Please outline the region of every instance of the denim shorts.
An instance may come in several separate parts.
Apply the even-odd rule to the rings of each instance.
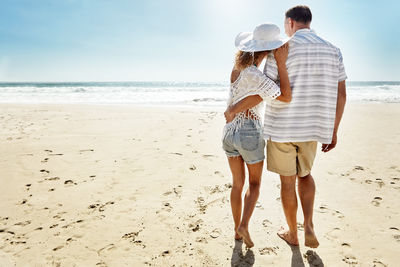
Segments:
[[[222,139],[222,147],[228,157],[232,157],[241,156],[247,164],[252,164],[257,163],[265,159],[265,143],[262,132],[262,128],[258,122],[250,119],[245,119],[243,125],[236,131],[230,131],[226,132]]]

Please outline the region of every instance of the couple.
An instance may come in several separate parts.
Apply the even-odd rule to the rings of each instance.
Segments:
[[[314,231],[313,218],[313,211],[315,192],[315,186],[311,171],[317,148],[317,142],[322,143],[322,151],[327,152],[334,148],[337,142],[337,133],[346,100],[346,75],[340,50],[310,30],[312,15],[308,6],[297,6],[288,10],[285,15],[285,32],[290,38],[281,39],[279,27],[273,24],[261,24],[252,32],[241,33],[236,37],[235,44],[238,49],[232,74],[228,107],[224,114],[226,119],[222,141],[232,174],[233,180],[231,195],[231,205],[235,228],[235,239],[242,239],[249,248],[254,246],[248,230],[248,224],[258,198],[263,167],[265,142],[267,154],[267,169],[280,175],[281,185],[281,199],[288,229],[281,228],[277,235],[292,246],[299,246],[297,230],[297,208],[296,179],[298,184],[298,192],[304,216],[305,245],[312,248],[318,247],[319,243]],[[249,187],[245,195],[242,213],[242,192],[245,179],[245,165],[247,166],[249,177]],[[258,68],[265,58],[266,62],[262,73]]]

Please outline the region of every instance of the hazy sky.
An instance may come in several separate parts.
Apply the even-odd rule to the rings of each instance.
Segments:
[[[2,0],[0,11],[0,81],[209,81],[227,81],[232,67],[235,50],[234,38],[239,31],[252,31],[255,26],[264,22],[274,22],[283,30],[284,13],[287,9],[298,4],[307,4],[313,13],[312,29],[340,48],[342,52],[349,80],[400,80],[400,29],[399,20],[400,1],[340,0],[332,1],[312,0],[303,2],[284,0],[269,1],[265,0],[163,0],[145,0],[141,1],[115,0]]]

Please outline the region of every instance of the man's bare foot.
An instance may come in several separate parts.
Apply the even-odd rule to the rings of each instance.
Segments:
[[[277,233],[278,236],[290,245],[293,246],[299,246],[299,244],[297,236],[292,236],[289,230],[285,230],[282,226],[281,228]]]
[[[311,248],[317,248],[319,245],[319,243],[315,235],[313,228],[309,226],[305,227],[304,226],[305,236],[305,246],[307,246]]]
[[[239,226],[238,230],[237,228],[237,232],[243,239],[243,240],[246,245],[246,247],[250,248],[254,246],[253,240],[252,242],[249,232],[248,231],[248,230],[243,227]]]

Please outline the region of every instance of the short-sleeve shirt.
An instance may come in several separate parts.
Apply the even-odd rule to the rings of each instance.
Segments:
[[[343,63],[342,55],[339,49],[327,41],[320,37],[313,31],[309,29],[302,29],[297,31],[289,42],[289,52],[286,64],[292,91],[292,101],[288,103],[273,100],[266,104],[264,123],[264,138],[277,142],[295,142],[318,141],[325,144],[331,143],[332,139],[336,113],[338,82],[347,79]],[[271,52],[266,61],[264,72],[267,76],[279,84],[279,80],[277,66],[274,58]]]
[[[266,76],[256,67],[253,65],[242,70],[237,78],[230,86],[229,97],[227,102],[227,106],[234,105],[246,97],[253,95],[259,95],[263,100],[261,103],[249,109],[252,120],[257,120],[262,126],[263,122],[264,107],[266,99],[274,99],[281,94],[280,88],[276,84],[276,83]],[[233,120],[224,127],[225,131],[235,131],[239,129],[243,122],[243,120],[246,116],[246,112],[244,111],[237,114]]]

